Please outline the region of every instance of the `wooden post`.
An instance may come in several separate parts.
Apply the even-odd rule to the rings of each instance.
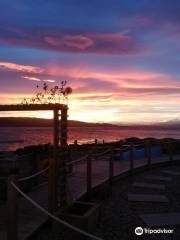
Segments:
[[[11,183],[13,182],[13,183],[17,185],[18,181],[18,175],[13,174],[15,175],[10,175],[8,178],[7,203],[8,207],[7,216],[7,240],[18,240],[18,192],[14,188]]]
[[[109,181],[111,188],[112,186],[113,179],[114,173],[114,149],[111,150],[111,155],[109,159]]]
[[[69,108],[65,107],[61,110],[61,151],[60,166],[60,190],[60,206],[63,207],[67,204],[67,165],[66,163],[68,158],[67,157],[67,146],[68,148],[67,141],[67,126],[68,124],[67,119],[68,115],[67,114],[68,109]]]
[[[146,141],[146,145],[147,159],[147,165],[149,169],[151,165],[151,158],[152,160],[151,151],[151,144],[150,140],[148,140]]]
[[[130,174],[133,175],[134,173],[134,156],[133,149],[133,145],[131,142],[130,147]]]
[[[169,161],[172,162],[173,160],[173,150],[172,141],[169,140],[168,143],[168,149],[169,157]]]
[[[54,213],[57,209],[57,204],[58,206],[57,199],[57,183],[55,182],[57,178],[55,175],[56,173],[57,175],[57,172],[56,165],[54,161],[54,156],[53,158],[49,158],[49,163],[48,180],[48,209],[50,213]]]
[[[49,211],[52,213],[56,212],[58,205],[57,185],[58,183],[58,175],[57,171],[58,165],[58,157],[59,139],[59,113],[58,109],[54,109],[54,121],[53,125],[54,129],[54,138],[53,153],[53,157],[54,158],[50,159],[49,178],[49,184],[48,188],[49,192],[48,194],[49,198],[49,204],[48,202],[49,207]]]
[[[67,128],[68,124],[67,123],[67,119],[68,115],[67,114],[68,109],[69,108],[65,107],[61,110],[61,148],[66,148],[67,146]]]
[[[88,155],[87,160],[87,179],[86,177],[87,185],[87,193],[88,197],[90,197],[92,186],[92,164],[91,157],[92,156]]]
[[[67,160],[69,164],[72,160],[72,151],[68,145],[67,152]],[[71,164],[70,163],[67,167],[67,171],[68,173],[72,173],[73,171],[73,165]]]
[[[39,158],[38,160],[38,155],[36,152],[34,155],[33,153],[33,158],[32,163],[33,161],[33,166],[34,172],[33,173],[39,172],[38,171],[38,164]],[[34,178],[34,182],[33,180],[35,186],[37,186],[39,183],[39,177],[38,176]]]
[[[74,149],[73,154],[73,158],[76,158],[78,155],[78,141],[76,139],[74,142]]]

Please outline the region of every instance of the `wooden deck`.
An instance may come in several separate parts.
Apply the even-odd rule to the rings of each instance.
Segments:
[[[47,220],[47,217],[36,208],[24,199],[22,197],[19,201],[19,220],[18,218],[19,226],[18,230],[19,234],[19,240],[25,239],[34,231],[45,221]],[[70,199],[75,199],[79,198],[82,194],[86,192],[86,163],[79,163],[74,166],[73,173],[68,176],[68,194]],[[92,163],[92,173],[93,187],[103,182],[108,179],[109,171],[109,163],[106,158],[99,160],[94,160]],[[47,210],[48,196],[48,189],[47,185],[45,185],[39,188],[38,188],[29,194],[28,196],[37,202]],[[114,177],[129,170],[130,165],[130,161],[122,161],[114,160]],[[168,156],[163,156],[163,157],[152,159],[152,164],[159,163],[168,162],[169,160]],[[147,161],[148,160],[144,159],[134,161],[135,168],[141,167],[147,165]],[[180,160],[180,155],[174,157],[174,161]]]

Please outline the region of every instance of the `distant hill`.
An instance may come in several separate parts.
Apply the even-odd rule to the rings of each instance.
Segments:
[[[159,130],[168,129],[180,129],[180,122],[178,121],[171,121],[162,123],[142,124],[121,124],[123,125],[118,124],[100,123],[91,123],[79,121],[71,120],[68,121],[70,127],[111,127],[121,129],[137,130],[139,129],[150,130],[155,129]],[[36,118],[18,117],[0,117],[0,127],[49,127],[53,126],[53,120],[51,119]]]
[[[0,127],[49,127],[53,126],[53,120],[51,119],[33,118],[19,117],[0,117]],[[68,122],[70,127],[108,127],[116,127],[116,125],[109,124],[105,123],[90,123],[78,121],[73,120],[69,120]]]
[[[174,119],[161,123],[161,125],[166,126],[180,126],[180,120],[178,119]]]

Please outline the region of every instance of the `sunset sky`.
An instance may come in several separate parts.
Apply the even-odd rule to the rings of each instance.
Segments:
[[[180,1],[176,0],[92,0],[38,0],[34,1],[6,0],[0,0],[0,104],[19,103],[24,96],[32,96],[37,84],[42,84],[45,80],[51,87],[65,79],[73,89],[73,93],[70,98],[69,109],[69,118],[83,121],[124,123],[125,122],[143,122],[168,121],[174,119],[180,119]],[[47,112],[35,113],[4,113],[0,116],[31,116],[48,118],[52,115]]]

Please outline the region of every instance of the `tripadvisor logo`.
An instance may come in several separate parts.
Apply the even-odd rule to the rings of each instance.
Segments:
[[[172,229],[167,229],[163,228],[162,230],[162,228],[156,229],[144,228],[140,227],[136,227],[135,229],[135,233],[136,235],[149,234],[171,234],[175,231]]]
[[[143,228],[141,227],[136,227],[135,232],[136,235],[142,235],[143,233]]]

